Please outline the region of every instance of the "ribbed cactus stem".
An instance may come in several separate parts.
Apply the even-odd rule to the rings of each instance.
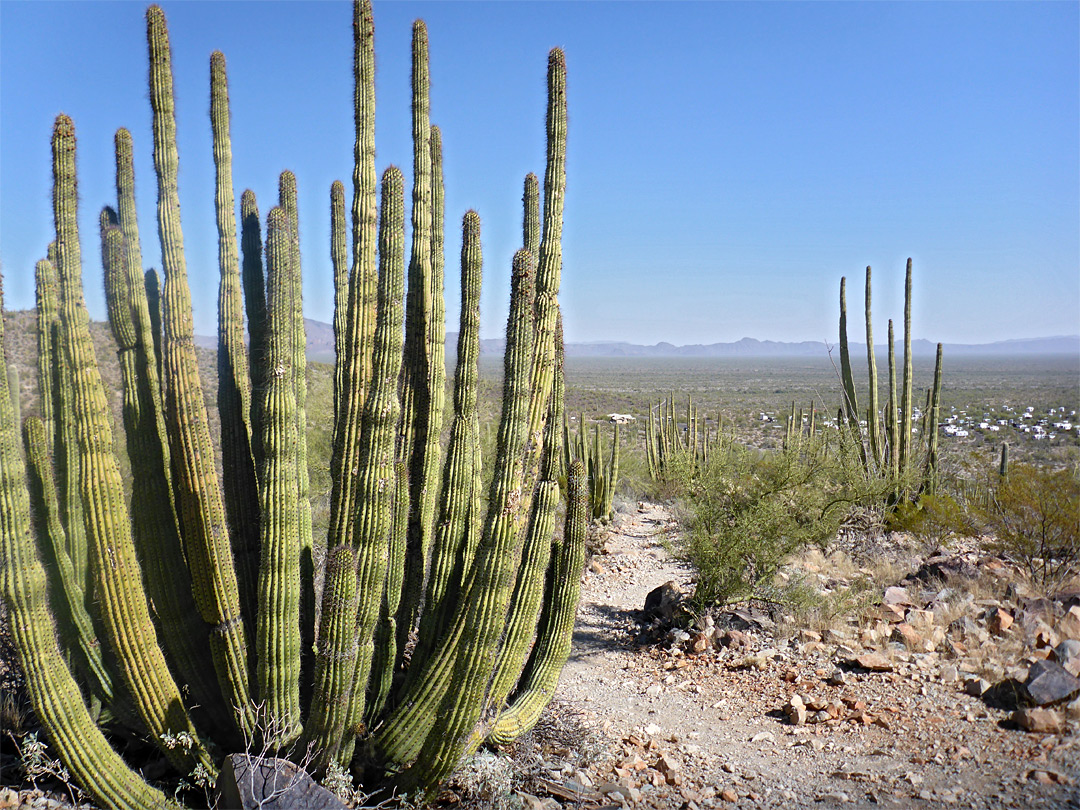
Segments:
[[[587,476],[581,461],[575,461],[569,469],[567,509],[563,537],[554,547],[544,600],[544,607],[537,633],[537,640],[513,701],[500,715],[488,734],[487,742],[497,745],[507,744],[535,726],[542,712],[553,696],[563,666],[569,654],[585,556],[585,541],[588,523]]]
[[[927,492],[932,495],[936,492],[938,481],[938,434],[937,425],[940,418],[940,402],[942,378],[942,366],[943,348],[942,343],[937,343],[936,357],[933,387],[930,398],[929,416],[926,427],[928,431],[927,444],[926,467],[924,477],[924,485]],[[1003,470],[1007,465],[1007,451],[1003,451],[1006,455],[1003,455]],[[1008,446],[1004,443],[1003,448]]]
[[[539,182],[537,176],[531,172],[526,175],[524,183],[523,202],[523,247],[535,256],[539,256],[541,236],[539,196]]]
[[[374,648],[375,629],[380,616],[391,543],[396,482],[394,437],[399,415],[397,384],[400,376],[404,285],[404,180],[399,168],[389,167],[383,175],[379,254],[380,260],[378,311],[370,391],[365,403],[357,473],[357,505],[350,545],[357,560],[356,572],[358,600],[345,601],[324,592],[323,611],[337,611],[327,628],[346,633],[358,646],[341,659],[317,659],[312,715],[320,724],[312,728],[310,738],[324,751],[323,758],[346,763],[351,758],[353,737],[359,733],[365,709],[366,690]],[[342,646],[336,638],[319,638],[319,649]],[[345,685],[336,695],[330,691],[330,685],[339,683]]]
[[[404,180],[399,168],[391,166],[383,174],[379,249],[380,259],[378,310],[374,344],[371,385],[365,404],[360,458],[359,509],[353,541],[358,553],[358,591],[361,595],[356,614],[355,636],[359,642],[347,730],[352,738],[362,731],[367,689],[374,651],[374,635],[379,618],[393,533],[396,486],[395,436],[400,414],[398,387],[402,358],[402,327],[404,320]]]
[[[153,112],[154,160],[158,183],[158,221],[165,277],[163,304],[163,365],[166,396],[165,410],[186,550],[193,581],[195,601],[203,620],[212,626],[211,645],[216,670],[226,704],[234,709],[237,724],[245,737],[251,737],[256,722],[248,688],[247,661],[248,650],[224,506],[194,348],[194,328],[180,220],[177,179],[178,161],[170,47],[164,14],[158,6],[151,6],[147,12],[147,34],[150,53],[150,99]]]
[[[208,638],[206,625],[199,619],[192,596],[191,580],[183,550],[159,424],[162,419],[154,407],[161,402],[154,400],[148,360],[140,331],[136,326],[124,240],[120,228],[112,225],[102,231],[102,256],[109,321],[118,349],[123,388],[123,422],[132,475],[132,499],[134,504],[155,504],[154,508],[134,508],[132,516],[132,529],[148,595],[153,604],[163,642],[178,675],[191,689],[195,702],[217,720],[225,709],[214,679],[208,671],[209,657],[205,654]]]
[[[263,249],[259,211],[254,191],[247,189],[241,194],[241,218],[242,280],[250,341],[249,354],[249,372],[252,390],[256,390],[266,378],[265,356],[266,346],[266,322],[267,318],[263,261]],[[257,471],[262,468],[263,460],[260,439],[262,428],[260,413],[261,397],[254,394],[251,399],[251,417],[252,453]]]
[[[405,636],[412,628],[423,594],[424,582],[430,562],[435,507],[439,482],[438,470],[444,376],[439,356],[432,353],[436,311],[435,292],[443,287],[441,279],[436,280],[433,258],[434,197],[429,93],[430,89],[427,30],[422,20],[415,20],[412,33],[412,105],[413,173],[412,243],[408,274],[408,294],[406,314],[405,358],[402,386],[403,427],[399,439],[399,456],[409,459],[411,508],[404,588],[398,617],[399,653],[404,649]]]
[[[1007,442],[1003,442],[1001,447],[998,473],[1002,481],[1008,477],[1009,455],[1009,445]]]
[[[514,257],[510,312],[507,329],[502,412],[497,441],[497,456],[489,495],[487,516],[468,585],[464,589],[451,625],[434,655],[421,663],[415,678],[410,668],[410,683],[399,706],[370,740],[374,760],[399,767],[414,761],[423,751],[424,759],[412,768],[406,781],[417,780],[420,774],[443,774],[466,743],[480,709],[481,697],[494,663],[495,648],[506,611],[519,557],[513,549],[522,520],[521,507],[529,395],[528,366],[532,351],[533,274],[531,257],[522,249]],[[452,685],[455,693],[444,708],[443,703]]]
[[[374,166],[374,29],[370,1],[356,0],[353,5],[354,57],[353,65],[355,82],[354,113],[355,130],[352,219],[353,233],[352,251],[341,396],[335,415],[334,440],[330,464],[332,486],[330,505],[329,537],[337,544],[353,546],[359,477],[358,470],[363,413],[371,371],[372,347],[376,320],[378,216],[376,205],[377,178]]]
[[[865,291],[865,315],[867,358],[869,383],[868,418],[868,428],[871,450],[871,457],[876,468],[880,468],[883,463],[878,408],[878,378],[873,336],[871,309],[871,267],[867,266],[866,270]]]
[[[907,473],[910,457],[912,414],[912,387],[913,383],[911,337],[912,270],[912,260],[908,257],[905,276],[904,335],[904,361],[902,399],[900,405],[899,440],[899,466],[902,474]]]
[[[349,274],[346,231],[344,185],[336,180],[331,184],[330,197],[331,221],[331,247],[330,254],[333,273],[334,291],[334,303],[333,330],[335,338],[335,366],[333,412],[335,415],[339,412],[344,382],[347,346],[346,340],[347,330],[349,287]]]
[[[300,677],[300,559],[301,549],[298,500],[298,471],[296,403],[293,374],[295,321],[293,297],[295,287],[291,229],[288,212],[277,206],[267,215],[266,264],[268,271],[268,375],[264,385],[264,439],[265,466],[261,476],[260,505],[263,514],[258,589],[258,621],[256,638],[258,694],[265,713],[266,727],[261,730],[264,742],[276,751],[294,741],[301,731],[299,683]]]
[[[43,259],[37,262],[35,268],[35,292],[38,323],[37,337],[38,357],[38,383],[41,411],[46,437],[46,445],[51,456],[55,445],[54,441],[58,388],[57,374],[59,361],[57,344],[58,338],[58,295],[55,269],[50,261]]]
[[[522,460],[529,440],[527,419],[530,398],[529,367],[535,351],[533,343],[533,261],[524,250],[515,255],[505,364],[503,405],[494,475],[490,490],[487,520],[459,617],[462,631],[453,677],[456,691],[441,703],[431,734],[405,782],[419,777],[424,784],[433,776],[441,780],[455,767],[482,712],[485,694],[507,613],[522,549],[516,542],[524,522],[522,487],[526,478]]]
[[[123,238],[127,272],[127,293],[130,298],[130,308],[135,327],[139,332],[137,353],[141,372],[146,378],[146,390],[149,396],[163,461],[164,473],[171,487],[172,474],[161,392],[160,359],[160,313],[151,311],[143,268],[136,212],[132,139],[129,131],[121,127],[114,135],[116,169],[117,213]],[[159,303],[155,300],[155,310]]]
[[[113,451],[111,416],[96,362],[82,290],[80,249],[76,215],[75,132],[70,117],[59,115],[53,129],[54,217],[57,235],[58,271],[60,283],[61,321],[67,324],[63,334],[63,352],[70,361],[74,399],[73,408],[80,459],[80,492],[86,518],[86,530],[94,587],[108,639],[145,727],[175,765],[190,768],[199,763],[213,771],[214,764],[198,739],[190,754],[165,747],[161,735],[195,731],[183,707],[180,693],[157,642],[134,545],[122,482]]]
[[[894,482],[898,481],[899,475],[899,427],[897,385],[895,354],[895,342],[893,322],[891,318],[888,323],[888,355],[889,377],[889,396],[887,414],[887,424],[890,479]]]
[[[853,438],[858,444],[862,461],[866,464],[865,446],[863,446],[858,403],[851,369],[847,329],[846,284],[846,278],[842,278],[840,286],[840,313],[839,330],[841,374],[844,398],[844,408]]]
[[[46,575],[36,549],[31,530],[29,498],[20,455],[12,402],[6,386],[0,386],[0,559],[0,581],[9,614],[9,627],[19,653],[19,661],[32,707],[63,762],[78,783],[90,790],[96,801],[108,808],[159,808],[165,805],[165,796],[135,774],[109,744],[87,710],[79,690],[57,642],[57,626],[50,610]],[[3,325],[0,317],[0,347],[3,343]]]
[[[538,255],[533,256],[537,264],[536,277],[535,309],[537,350],[532,364],[531,379],[532,395],[529,408],[529,430],[532,438],[539,439],[538,431],[547,409],[553,379],[555,334],[562,263],[562,234],[566,176],[565,164],[567,136],[566,64],[564,52],[557,47],[549,51],[547,75],[546,144],[547,149],[543,201],[543,228]],[[537,448],[532,455],[537,459]]]
[[[307,445],[307,383],[306,328],[303,311],[301,256],[299,238],[298,199],[295,174],[285,170],[279,177],[279,192],[280,204],[288,217],[291,240],[290,253],[292,268],[288,276],[291,289],[293,324],[291,329],[292,353],[289,369],[294,390],[296,433],[296,477],[301,576],[301,669],[305,683],[309,681],[314,663],[313,654],[315,618],[314,554]],[[305,703],[310,698],[305,694],[303,698]]]
[[[60,640],[74,667],[87,684],[91,698],[98,698],[104,706],[115,706],[124,689],[108,667],[101,642],[86,606],[85,594],[65,549],[65,537],[58,513],[58,503],[42,420],[30,416],[23,425],[28,490],[30,495],[34,529],[50,581],[50,587],[55,596],[52,605]]]
[[[474,502],[473,481],[473,424],[476,414],[479,347],[480,296],[482,269],[479,214],[470,210],[462,220],[461,287],[462,293],[453,402],[454,413],[444,467],[444,474],[432,553],[432,563],[416,654],[421,656],[430,650],[452,615],[454,599],[447,596],[454,596],[471,562],[471,555],[466,553],[470,523],[470,511]]]
[[[241,604],[247,616],[253,616],[258,575],[259,549],[258,481],[252,448],[251,393],[247,351],[244,341],[244,313],[232,177],[229,100],[225,56],[216,50],[210,57],[210,111],[215,169],[215,208],[218,239],[219,282],[218,305],[218,407],[221,423],[222,468],[228,472],[224,477],[224,500],[229,524]]]

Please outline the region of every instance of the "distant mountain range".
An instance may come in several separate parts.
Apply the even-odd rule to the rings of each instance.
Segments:
[[[744,338],[734,342],[677,346],[666,342],[649,346],[615,341],[587,342],[566,344],[566,354],[570,357],[706,358],[711,357],[826,357],[829,347],[822,341],[784,342]],[[978,344],[944,344],[944,352],[949,356],[972,355],[1034,355],[1057,354],[1080,356],[1080,335],[1007,340]],[[331,324],[305,318],[309,360],[331,362],[334,356],[334,338]],[[502,355],[505,343],[502,338],[481,340],[481,355]],[[937,344],[923,338],[912,342],[913,356],[934,356]],[[208,348],[216,348],[216,337],[198,336],[195,343]],[[452,355],[456,349],[457,333],[447,333],[447,351]],[[853,355],[865,356],[865,344],[852,342],[849,348]],[[885,346],[883,342],[875,347],[877,352],[884,354]],[[838,356],[836,344],[831,344]]]

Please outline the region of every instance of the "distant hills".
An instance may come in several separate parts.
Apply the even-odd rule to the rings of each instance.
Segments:
[[[566,345],[566,353],[568,357],[716,358],[793,357],[824,357],[828,355],[828,347],[824,341],[786,342],[754,339],[748,337],[734,342],[677,346],[666,342],[649,345],[612,341],[572,343]],[[999,341],[979,344],[944,344],[944,352],[950,356],[973,355],[1036,355],[1057,354],[1080,356],[1080,335],[1072,335]],[[331,324],[305,318],[309,360],[331,362],[334,356],[334,338]],[[481,355],[501,355],[505,344],[503,338],[481,339]],[[912,342],[913,356],[934,356],[937,344],[922,338]],[[216,337],[197,336],[196,344],[209,348],[216,348]],[[457,333],[447,333],[447,350],[451,355],[456,349]],[[852,342],[849,347],[853,354],[865,356],[865,344]],[[886,346],[883,342],[874,348],[883,355]]]

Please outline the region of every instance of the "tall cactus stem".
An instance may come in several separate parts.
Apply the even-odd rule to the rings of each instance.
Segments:
[[[882,456],[878,406],[878,377],[873,337],[871,306],[871,267],[867,266],[866,270],[865,291],[865,316],[867,356],[869,383],[868,402],[868,429],[870,441],[871,457],[875,468],[880,469],[883,462]]]
[[[248,687],[247,664],[248,649],[224,506],[194,347],[193,319],[180,220],[177,179],[178,161],[170,47],[164,14],[157,5],[147,10],[147,34],[150,53],[150,97],[153,113],[154,161],[158,182],[158,222],[165,278],[163,302],[163,361],[166,417],[187,556],[192,574],[196,604],[203,619],[212,626],[211,645],[214,663],[225,701],[236,712],[236,722],[246,739],[251,737],[255,725],[254,710]]]
[[[221,423],[222,466],[229,473],[224,476],[224,497],[241,605],[246,617],[253,618],[258,577],[260,516],[258,506],[259,485],[252,448],[251,393],[247,351],[244,341],[244,313],[232,177],[232,160],[229,101],[225,57],[219,50],[210,56],[210,111],[215,169],[215,203],[220,278],[218,300],[218,407]]]

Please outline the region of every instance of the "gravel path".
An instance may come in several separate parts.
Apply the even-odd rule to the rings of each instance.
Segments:
[[[1080,747],[1075,722],[1059,734],[1032,734],[1009,725],[1010,711],[994,707],[964,692],[965,658],[952,654],[910,652],[896,644],[862,645],[857,624],[820,639],[809,631],[784,639],[754,626],[730,637],[731,647],[713,643],[696,655],[690,643],[637,644],[640,610],[649,591],[669,581],[687,587],[691,572],[665,550],[677,539],[677,526],[663,505],[643,503],[617,516],[604,541],[606,553],[597,555],[585,574],[572,655],[563,672],[558,693],[560,710],[571,712],[606,744],[607,755],[571,764],[550,762],[546,807],[563,806],[702,807],[918,807],[941,804],[963,807],[1080,808]],[[837,714],[824,722],[793,725],[784,712],[795,693]],[[836,674],[840,662],[876,648],[887,660],[889,670],[876,672],[850,665]]]

